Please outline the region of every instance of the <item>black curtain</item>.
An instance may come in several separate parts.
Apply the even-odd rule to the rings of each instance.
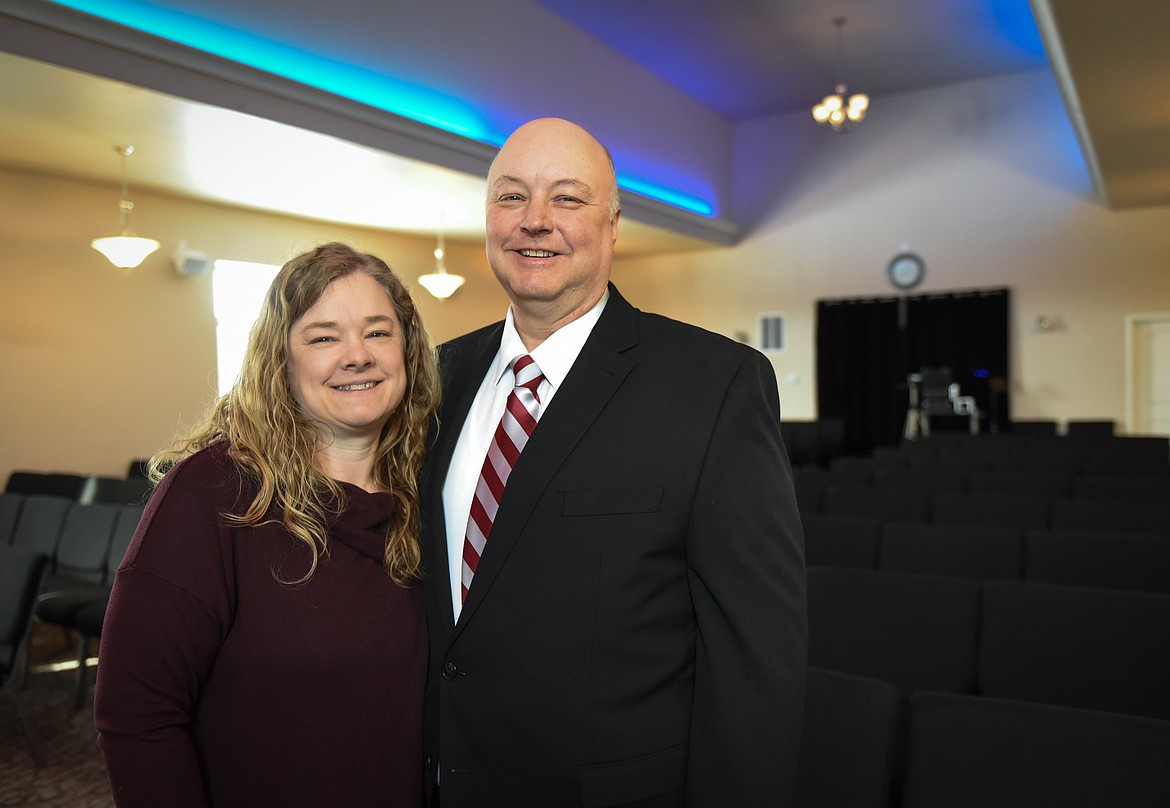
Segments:
[[[981,430],[1000,431],[1009,423],[1009,292],[1006,288],[966,292],[852,300],[822,300],[817,303],[817,386],[819,415],[841,417],[846,422],[845,453],[867,455],[876,446],[897,444],[901,440],[908,403],[907,376],[924,368],[949,367],[963,395],[974,395],[981,413]]]

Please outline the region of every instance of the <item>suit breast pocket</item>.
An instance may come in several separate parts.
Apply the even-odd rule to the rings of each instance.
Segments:
[[[563,500],[562,515],[566,517],[580,517],[653,513],[659,510],[663,496],[663,488],[607,489],[562,492]]]

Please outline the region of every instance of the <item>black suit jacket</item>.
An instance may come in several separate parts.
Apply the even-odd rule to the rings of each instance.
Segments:
[[[514,468],[458,624],[453,621],[441,493],[451,455],[474,395],[501,342],[502,322],[467,335],[440,347],[445,397],[423,484],[425,585],[431,645],[426,742],[428,761],[441,765],[442,808],[649,805],[727,806],[787,806],[798,758],[806,646],[803,538],[780,427],[775,373],[761,353],[723,337],[632,308],[611,285],[607,306]]]

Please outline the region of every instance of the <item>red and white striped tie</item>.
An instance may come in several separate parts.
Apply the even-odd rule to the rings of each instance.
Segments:
[[[528,354],[523,354],[512,361],[510,367],[515,376],[515,385],[507,400],[505,410],[488,449],[474,495],[465,535],[461,581],[462,602],[466,602],[467,594],[489,534],[510,473],[536,425],[539,412],[538,388],[544,377],[539,368]]]

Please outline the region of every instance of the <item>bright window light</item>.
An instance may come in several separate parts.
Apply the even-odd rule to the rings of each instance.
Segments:
[[[221,396],[229,390],[237,379],[242,363],[250,330],[258,316],[267,290],[280,267],[275,265],[216,259],[212,275],[214,316],[216,324],[218,392]]]

